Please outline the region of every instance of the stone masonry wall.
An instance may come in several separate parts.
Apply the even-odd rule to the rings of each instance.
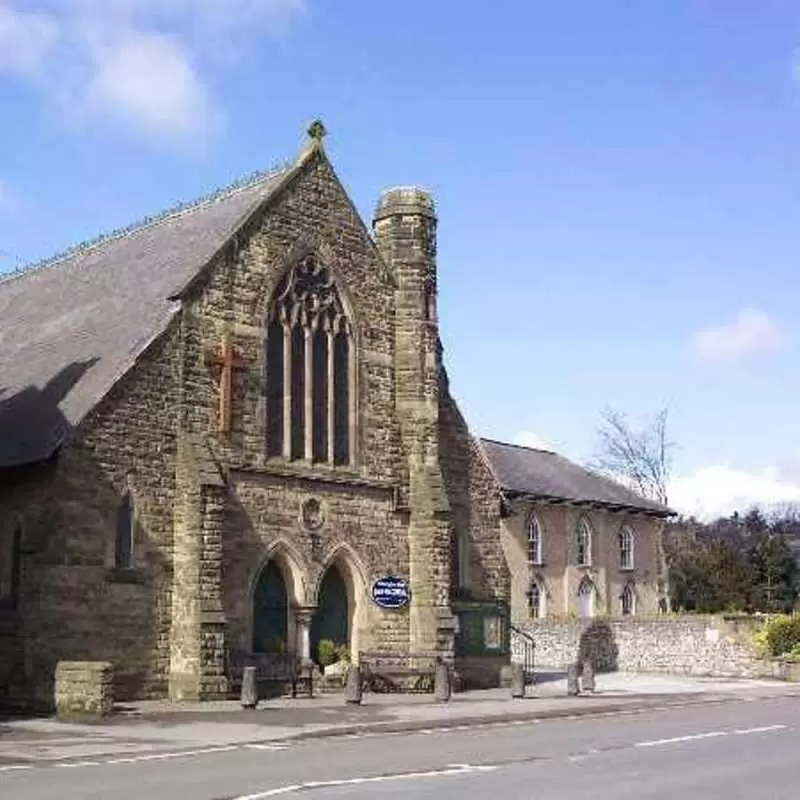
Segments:
[[[394,284],[366,229],[325,157],[312,157],[297,176],[238,237],[238,249],[226,248],[187,298],[184,387],[193,402],[187,408],[186,429],[194,433],[211,434],[215,455],[231,469],[270,471],[283,465],[266,460],[262,386],[263,380],[265,320],[274,289],[299,252],[309,248],[333,271],[338,287],[350,306],[356,343],[357,459],[355,474],[377,480],[395,481],[401,456],[394,397]],[[219,385],[217,370],[206,363],[206,353],[218,353],[224,333],[231,333],[233,344],[248,368],[235,371],[231,431],[227,438],[215,435]],[[326,473],[324,464],[310,468],[293,461],[291,466],[302,475]],[[346,475],[353,470],[337,468]]]
[[[453,530],[460,551],[466,551],[460,559],[461,569],[454,565],[455,578],[462,586],[452,586],[456,593],[465,593],[474,600],[510,600],[510,576],[501,540],[500,497],[499,490],[450,392],[444,375],[440,406],[440,446],[442,467],[448,499],[450,504]]]
[[[587,623],[574,620],[528,622],[519,627],[533,635],[536,644],[535,659],[538,668],[563,667],[575,661],[579,654],[591,654],[597,661],[598,669],[637,672],[669,673],[703,676],[752,677],[772,676],[771,666],[758,658],[749,640],[749,630],[721,617],[700,617],[689,616],[643,619],[609,619],[597,618]]]
[[[661,522],[642,515],[572,507],[541,502],[517,505],[511,517],[503,521],[503,546],[511,575],[512,621],[526,623],[531,617],[528,595],[532,581],[537,581],[542,599],[542,614],[550,618],[579,613],[578,588],[582,579],[588,576],[595,588],[595,614],[617,616],[621,611],[620,596],[626,584],[631,583],[636,596],[635,613],[638,617],[658,614],[659,551],[657,546]],[[576,527],[582,516],[588,520],[593,530],[591,567],[577,566]],[[530,564],[528,548],[528,527],[532,513],[538,517],[542,538],[542,564]],[[619,532],[626,524],[634,532],[634,565],[632,569],[621,569],[618,536]]]
[[[66,446],[55,463],[40,468],[27,480],[19,480],[1,502],[4,508],[18,511],[23,522],[22,574],[19,613],[23,643],[26,690],[30,703],[52,706],[55,668],[58,661],[108,661],[114,665],[115,692],[120,699],[163,696],[168,671],[174,440],[173,428],[176,412],[175,371],[181,341],[175,325],[140,360],[137,366],[121,381],[84,422],[74,440]],[[120,573],[113,569],[117,509],[125,489],[132,495],[135,516],[134,569]]]
[[[332,564],[336,564],[350,590],[354,606],[352,651],[402,650],[408,647],[408,610],[382,610],[369,600],[369,585],[382,574],[407,574],[408,558],[404,516],[395,512],[392,492],[384,489],[364,490],[356,495],[349,487],[330,485],[310,488],[302,479],[277,478],[270,475],[249,474],[238,476],[231,493],[224,540],[223,563],[224,603],[229,647],[247,649],[252,641],[251,603],[254,584],[267,560],[275,559],[285,575],[290,602],[301,607],[317,606],[317,592],[325,571]],[[324,521],[319,528],[309,530],[302,524],[301,505],[311,495],[322,503]]]
[[[351,591],[353,650],[408,646],[408,614],[403,611],[382,611],[368,601],[369,584],[380,574],[408,575],[407,513],[398,507],[402,453],[395,407],[394,354],[394,283],[367,231],[325,157],[313,154],[292,181],[239,235],[236,248],[223,251],[187,299],[184,386],[193,399],[183,424],[192,435],[208,436],[215,457],[229,477],[221,569],[226,649],[249,649],[252,630],[252,591],[260,570],[271,557],[280,567],[295,606],[312,607],[317,603],[316,590],[325,569],[335,561]],[[332,272],[350,311],[354,335],[356,449],[354,463],[343,468],[267,457],[263,399],[264,323],[275,286],[299,253],[313,251]],[[218,376],[207,363],[206,353],[217,352],[226,331],[247,367],[235,372],[230,435],[217,435]],[[302,524],[301,503],[312,497],[321,503],[325,523],[312,533]]]

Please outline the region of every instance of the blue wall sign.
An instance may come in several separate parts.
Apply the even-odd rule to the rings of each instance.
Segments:
[[[371,593],[373,601],[378,605],[384,608],[395,609],[404,607],[410,602],[410,590],[407,581],[400,577],[389,575],[378,578],[373,584]]]

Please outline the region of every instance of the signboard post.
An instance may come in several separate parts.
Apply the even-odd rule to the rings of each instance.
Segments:
[[[373,583],[371,593],[372,599],[375,604],[386,609],[398,609],[407,606],[410,601],[410,589],[407,581],[403,578],[393,575],[381,576]]]

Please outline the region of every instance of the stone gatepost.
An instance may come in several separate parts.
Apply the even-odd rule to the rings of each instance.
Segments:
[[[107,662],[74,662],[62,661],[57,664],[55,675],[55,705],[58,718],[64,720],[79,720],[105,717],[112,713],[114,704],[113,683],[113,666]]]

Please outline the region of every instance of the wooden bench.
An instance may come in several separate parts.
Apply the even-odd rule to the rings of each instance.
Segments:
[[[362,679],[362,691],[375,693],[410,692],[428,693],[433,691],[436,668],[441,661],[441,654],[436,652],[419,652],[397,653],[375,652],[359,652],[359,663]]]
[[[251,666],[256,667],[256,679],[257,695],[259,700],[275,696],[283,691],[289,685],[292,698],[296,698],[299,690],[313,698],[313,664],[305,664],[293,653],[249,653],[235,650],[228,653],[228,672],[231,690],[234,694],[240,692],[244,667]]]

